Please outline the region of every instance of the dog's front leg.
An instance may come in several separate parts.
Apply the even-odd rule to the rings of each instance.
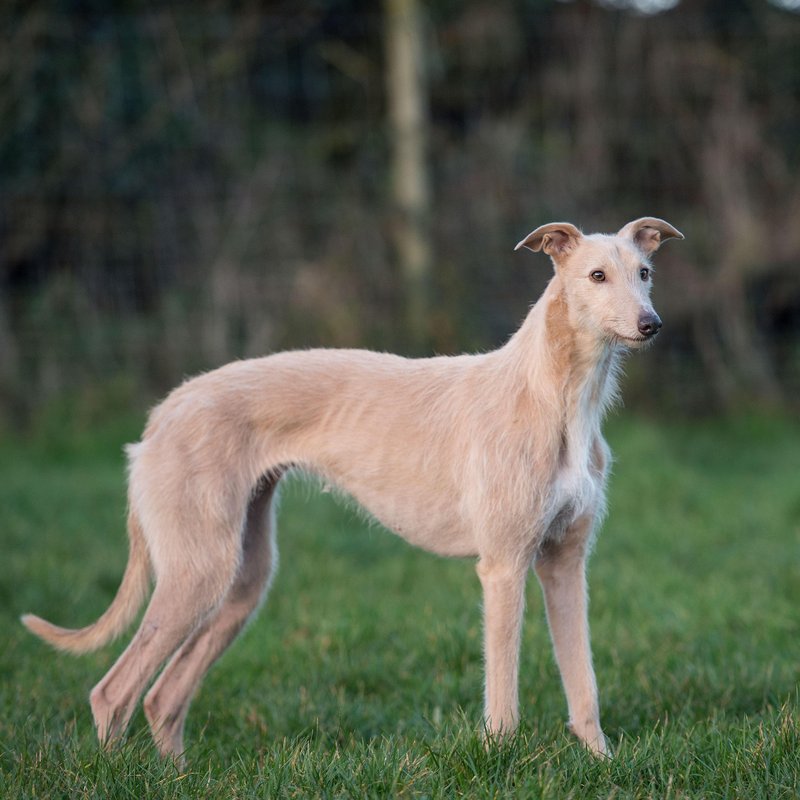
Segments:
[[[484,606],[485,692],[485,721],[487,733],[491,735],[501,735],[514,731],[518,723],[518,682],[520,635],[524,601],[524,592],[527,570],[482,558],[476,567],[483,588]]]
[[[608,756],[611,752],[600,726],[598,696],[595,676],[592,664],[587,613],[587,592],[585,576],[585,565],[589,538],[593,522],[591,518],[583,518],[566,532],[563,540],[547,543],[533,564],[543,589],[555,655],[560,671],[567,699],[571,731],[596,755]]]

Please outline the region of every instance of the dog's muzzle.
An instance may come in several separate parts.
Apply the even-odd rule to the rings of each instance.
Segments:
[[[658,315],[654,312],[648,312],[640,315],[638,321],[638,331],[644,336],[649,338],[658,333],[662,326],[662,322]]]

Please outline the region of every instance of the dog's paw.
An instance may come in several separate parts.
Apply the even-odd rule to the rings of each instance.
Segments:
[[[567,724],[570,731],[593,756],[602,759],[609,759],[613,758],[613,753],[606,737],[598,725],[593,724],[585,725],[579,730],[575,724],[571,722]]]

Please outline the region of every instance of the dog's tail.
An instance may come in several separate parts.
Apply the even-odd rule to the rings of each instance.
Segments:
[[[143,603],[150,585],[150,561],[145,540],[137,516],[131,511],[128,521],[129,545],[129,557],[122,581],[115,597],[108,609],[91,625],[78,629],[70,629],[57,626],[37,616],[30,614],[23,615],[21,621],[32,632],[58,649],[78,654],[96,650],[124,631],[130,624]]]

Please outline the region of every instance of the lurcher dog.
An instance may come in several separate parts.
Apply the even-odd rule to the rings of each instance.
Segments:
[[[154,590],[137,633],[115,664],[91,692],[90,700],[100,742],[109,743],[122,735],[141,695],[161,665],[170,659],[144,699],[145,713],[160,753],[180,758],[184,750],[183,727],[191,699],[209,667],[229,645],[260,602],[277,562],[272,504],[279,479],[294,468],[313,473],[352,496],[388,528],[417,546],[441,555],[475,557],[484,598],[485,724],[489,736],[512,732],[518,723],[518,662],[525,579],[532,566],[542,585],[555,654],[565,689],[571,730],[593,753],[610,753],[601,727],[588,632],[585,562],[598,520],[602,515],[610,452],[601,434],[601,420],[616,391],[621,354],[651,341],[662,325],[649,300],[652,272],[649,258],[664,239],[683,235],[661,219],[643,217],[624,226],[616,235],[586,235],[568,222],[538,227],[516,246],[549,254],[556,274],[519,329],[501,349],[485,354],[411,360],[392,355],[352,350],[310,350],[236,362],[185,382],[152,412],[141,442],[129,447],[129,560],[114,602],[94,624],[75,630],[60,628],[30,614],[22,618],[29,629],[58,648],[78,653],[99,648],[130,625],[155,578]]]

